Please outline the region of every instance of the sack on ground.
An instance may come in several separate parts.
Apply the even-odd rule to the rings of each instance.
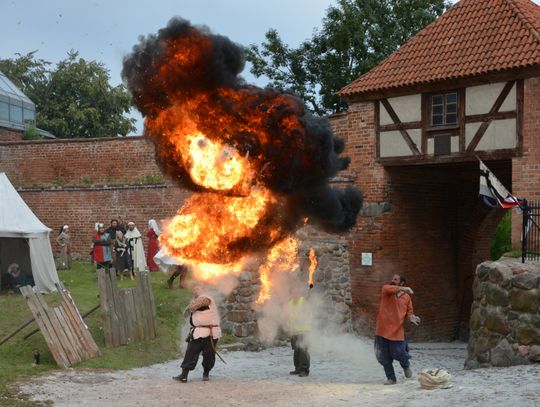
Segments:
[[[450,382],[451,375],[446,370],[442,369],[423,369],[418,375],[418,379],[420,383],[421,388],[426,389],[444,389],[452,387],[452,385]]]

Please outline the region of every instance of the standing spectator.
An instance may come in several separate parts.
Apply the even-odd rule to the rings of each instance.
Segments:
[[[147,235],[149,239],[148,244],[147,259],[147,263],[148,267],[151,272],[155,272],[159,271],[159,268],[154,261],[154,256],[158,253],[159,249],[158,238],[161,233],[157,223],[154,219],[150,219],[148,223],[148,230]]]
[[[132,268],[139,271],[143,271],[147,269],[147,267],[143,244],[142,241],[142,237],[136,226],[134,222],[128,222],[128,229],[125,235],[127,241],[128,247],[128,251],[130,255],[132,263]]]
[[[112,219],[110,223],[110,227],[105,231],[109,234],[110,239],[115,239],[116,237],[116,231],[121,231],[124,235],[126,231],[125,227],[122,227],[117,219]]]
[[[116,237],[114,242],[115,262],[115,266],[116,272],[120,274],[120,279],[123,280],[125,271],[128,271],[131,279],[133,280],[134,276],[132,272],[131,259],[128,252],[128,246],[127,241],[122,232],[118,230],[116,233]]]
[[[111,250],[111,240],[109,234],[105,232],[105,227],[103,223],[97,223],[96,226],[96,232],[94,232],[92,236],[93,252],[93,260],[95,263],[97,269],[109,269],[111,264],[112,259]]]
[[[60,246],[60,269],[71,269],[71,265],[72,261],[70,251],[71,253],[71,239],[68,225],[64,225],[60,230],[60,233],[56,239],[57,242]]]

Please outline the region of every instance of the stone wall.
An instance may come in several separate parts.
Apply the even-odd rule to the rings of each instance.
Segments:
[[[474,299],[470,321],[471,333],[468,348],[468,355],[465,365],[466,369],[495,366],[507,366],[540,362],[540,263],[534,262],[523,264],[513,259],[503,258],[499,261],[481,263],[477,268],[473,288]]]
[[[313,276],[314,285],[313,290],[321,294],[324,299],[323,308],[319,316],[324,318],[343,331],[351,332],[353,327],[351,315],[352,300],[350,274],[349,255],[345,239],[340,239],[330,235],[321,233],[311,227],[302,228],[296,235],[302,241],[299,251],[300,278],[305,280],[307,288],[309,263],[308,255],[310,248],[315,251],[318,264]],[[248,344],[256,343],[258,315],[257,308],[254,303],[259,293],[259,278],[256,266],[251,270],[245,270],[238,278],[238,285],[224,302],[222,314],[226,315],[223,325],[225,330],[240,338],[244,342]]]

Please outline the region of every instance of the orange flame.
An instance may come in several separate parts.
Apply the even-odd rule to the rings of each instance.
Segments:
[[[316,254],[313,248],[311,248],[309,254],[310,263],[309,272],[309,281],[308,279],[309,287],[312,288],[313,286],[313,275],[315,271],[318,264]]]
[[[261,286],[259,296],[255,303],[260,304],[271,298],[271,293],[272,283],[270,279],[270,272],[282,272],[284,271],[293,272],[298,269],[297,256],[299,241],[292,237],[288,237],[272,247],[268,254],[266,263],[260,266],[259,270]]]

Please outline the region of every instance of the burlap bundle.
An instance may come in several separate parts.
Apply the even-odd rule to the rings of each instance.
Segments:
[[[452,385],[450,382],[451,375],[447,371],[443,369],[423,369],[418,375],[418,379],[420,383],[421,388],[426,389],[444,389],[452,387]]]

